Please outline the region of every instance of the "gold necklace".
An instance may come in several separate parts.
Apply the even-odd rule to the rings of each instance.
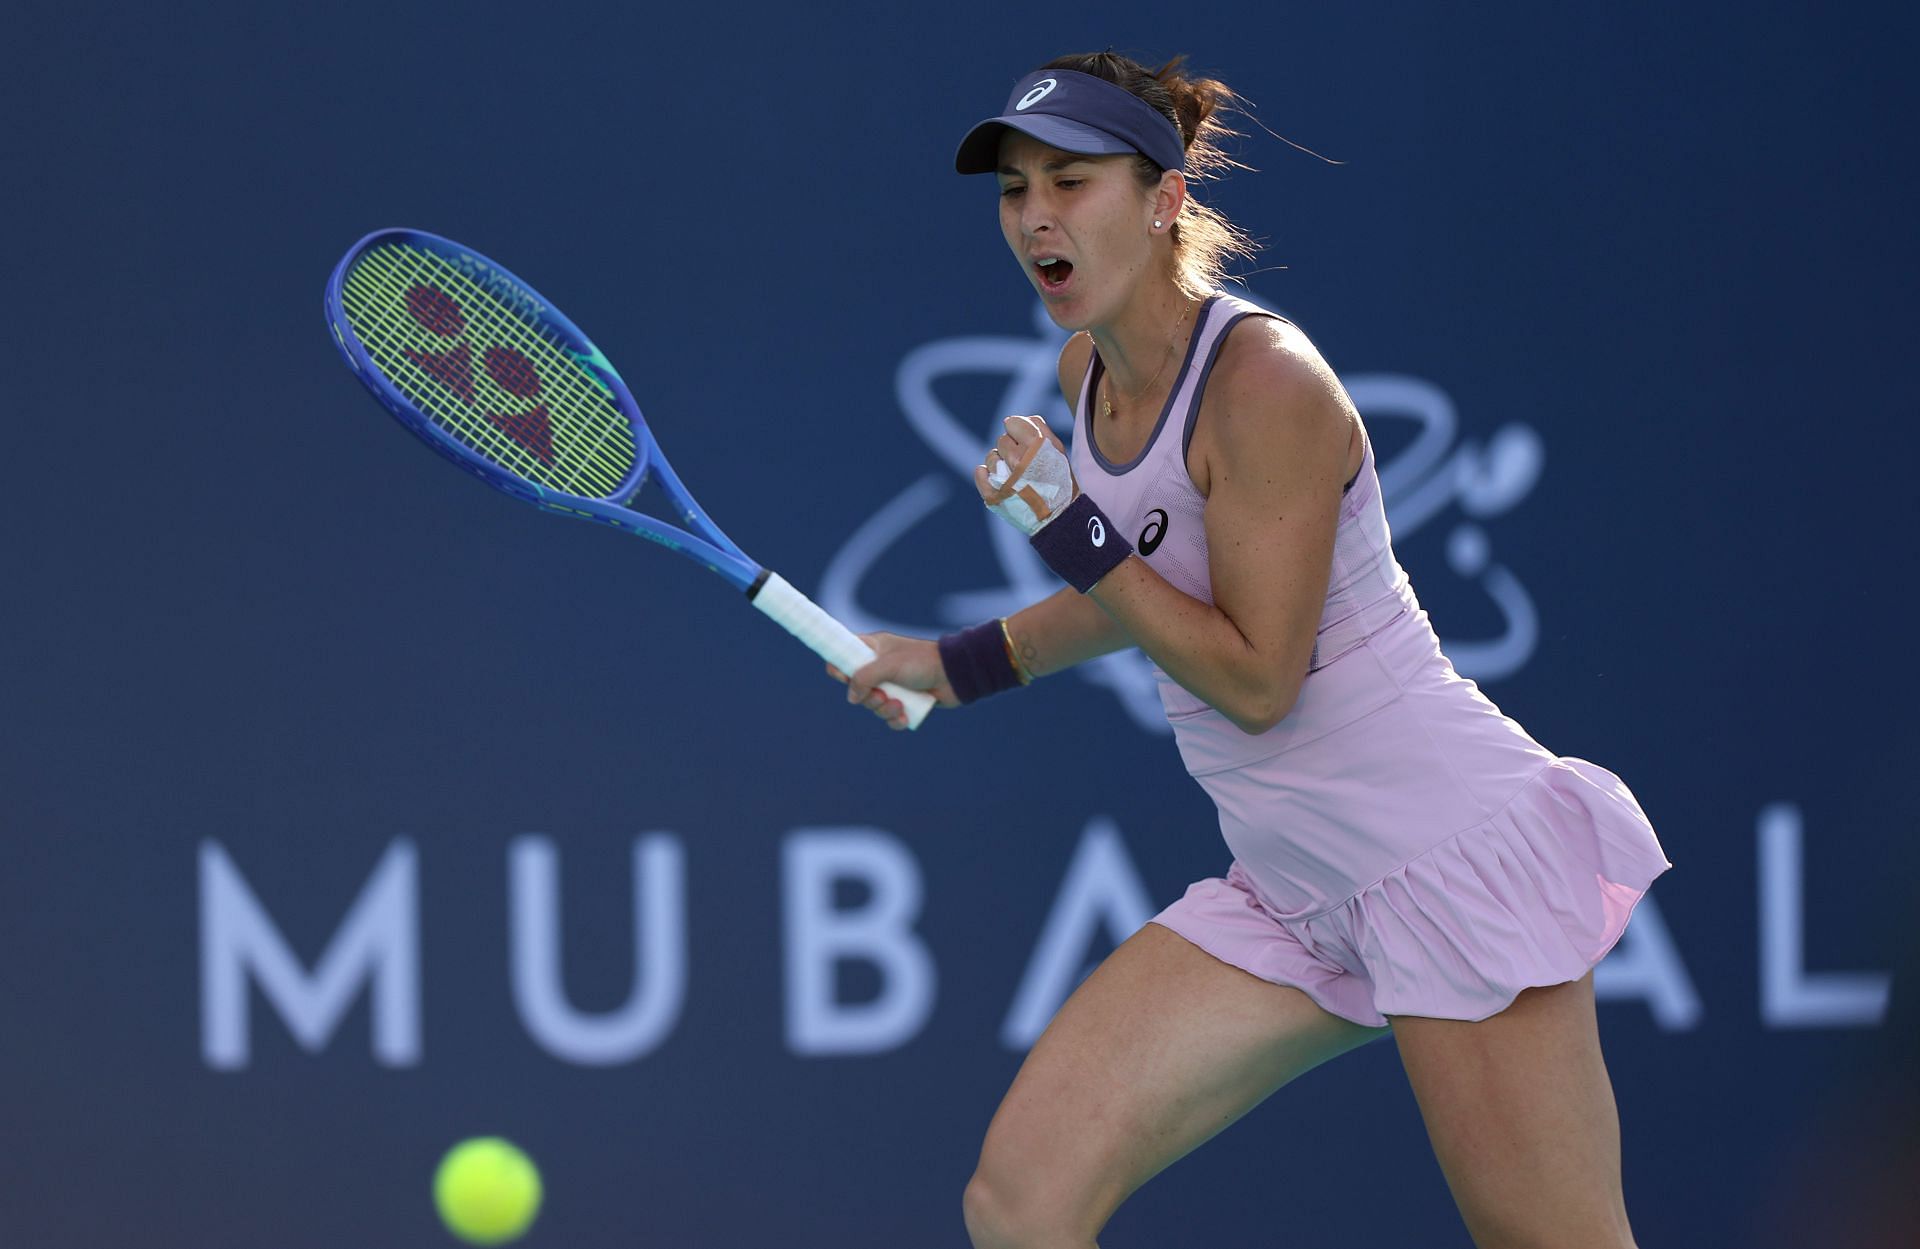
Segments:
[[[1175,322],[1164,359],[1151,380],[1136,394],[1136,398],[1150,392],[1170,362],[1177,343],[1179,331],[1195,304],[1190,299],[1186,301],[1181,317]],[[1116,388],[1110,372],[1102,378],[1106,383],[1106,393],[1103,397],[1103,419],[1111,419],[1112,413],[1111,395]]]

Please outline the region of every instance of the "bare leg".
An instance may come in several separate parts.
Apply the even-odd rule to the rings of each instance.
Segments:
[[[1507,1010],[1480,1023],[1398,1016],[1392,1022],[1399,1049],[1440,1165],[1469,1230],[1480,1249],[1630,1249],[1634,1245],[1622,1194],[1618,1116],[1598,1038],[1591,973],[1576,982],[1524,991]]]
[[[963,1208],[974,1249],[1094,1249],[1094,1238],[1123,1200],[1154,1175],[1210,1138],[1298,1074],[1382,1034],[1322,1011],[1301,991],[1263,981],[1213,958],[1167,928],[1150,923],[1119,947],[1074,993],[1033,1048],[991,1123]]]

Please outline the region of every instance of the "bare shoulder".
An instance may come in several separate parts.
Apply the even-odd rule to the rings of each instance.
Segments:
[[[1079,396],[1078,389],[1084,380],[1093,351],[1093,341],[1090,335],[1082,331],[1073,334],[1063,346],[1059,357],[1058,368],[1059,386],[1070,410],[1076,408]]]
[[[1261,410],[1292,415],[1294,419],[1309,421],[1344,418],[1349,407],[1343,387],[1307,335],[1293,324],[1268,316],[1247,316],[1233,326],[1222,345],[1209,386],[1210,399],[1216,391],[1229,401],[1228,411],[1252,412]]]
[[[1363,453],[1358,437],[1359,419],[1339,380],[1307,335],[1291,323],[1264,316],[1248,316],[1235,323],[1221,347],[1208,383],[1188,460],[1196,481],[1204,490],[1230,462],[1276,457],[1346,479],[1349,460]]]

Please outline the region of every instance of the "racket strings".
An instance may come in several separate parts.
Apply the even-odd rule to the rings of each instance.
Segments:
[[[470,352],[463,343],[440,353],[412,348],[402,327],[379,322],[355,326],[376,362],[430,419],[500,467],[537,484],[586,495],[610,494],[631,465],[590,452],[558,458],[553,445],[553,406],[541,402],[514,412],[495,410],[516,405],[482,403]],[[449,397],[463,406],[452,408]],[[606,445],[604,435],[595,445]]]
[[[544,377],[561,382],[564,414],[587,416],[590,426],[597,426],[597,436],[589,443],[573,443],[570,454],[586,465],[597,465],[613,475],[605,490],[610,490],[632,467],[631,431],[624,414],[613,404],[603,385],[574,361],[571,355],[463,272],[429,252],[398,244],[368,254],[396,262],[397,275],[410,282],[406,298],[411,321],[446,337],[466,330],[461,309],[429,282],[452,282],[466,299],[466,307],[481,314],[480,334],[509,341],[506,346],[497,341],[484,354],[485,373],[502,391],[525,399],[541,393],[543,370],[510,344],[518,343],[545,357]],[[511,431],[515,421],[510,413],[494,423]]]
[[[632,467],[631,436],[623,414],[579,384],[579,368],[521,318],[503,311],[498,300],[450,265],[408,247],[377,248],[376,270],[363,274],[359,265],[349,279],[368,300],[364,310],[380,313],[369,327],[387,350],[380,362],[395,380],[415,383],[405,389],[437,422],[504,468],[530,480],[584,494],[609,495]],[[532,398],[543,391],[541,367],[517,348],[514,343],[546,358],[544,375],[562,383],[554,402],[477,404],[474,384],[484,374],[501,393],[493,398]],[[494,338],[476,370],[467,338]],[[552,437],[554,423],[562,425],[565,460],[557,460]],[[452,285],[465,299],[456,303],[434,284]],[[405,316],[399,316],[395,296],[405,282]],[[477,312],[478,325],[468,326],[465,311]],[[444,401],[448,393],[462,405],[456,409]],[[590,441],[578,436],[598,426]],[[423,385],[423,373],[440,385]],[[381,282],[355,281],[376,275]]]
[[[499,296],[431,252],[403,243],[369,248],[346,274],[341,297],[350,324],[379,368],[436,424],[500,467],[535,484],[589,497],[611,497],[634,469],[635,449],[631,425],[603,384],[566,350]]]

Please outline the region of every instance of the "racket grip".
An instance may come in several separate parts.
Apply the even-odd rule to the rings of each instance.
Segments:
[[[873,659],[876,653],[836,619],[770,569],[750,596],[754,606],[778,623],[839,671],[850,674]],[[905,709],[908,729],[917,729],[936,702],[930,694],[885,682],[879,687],[891,698],[900,701]]]

